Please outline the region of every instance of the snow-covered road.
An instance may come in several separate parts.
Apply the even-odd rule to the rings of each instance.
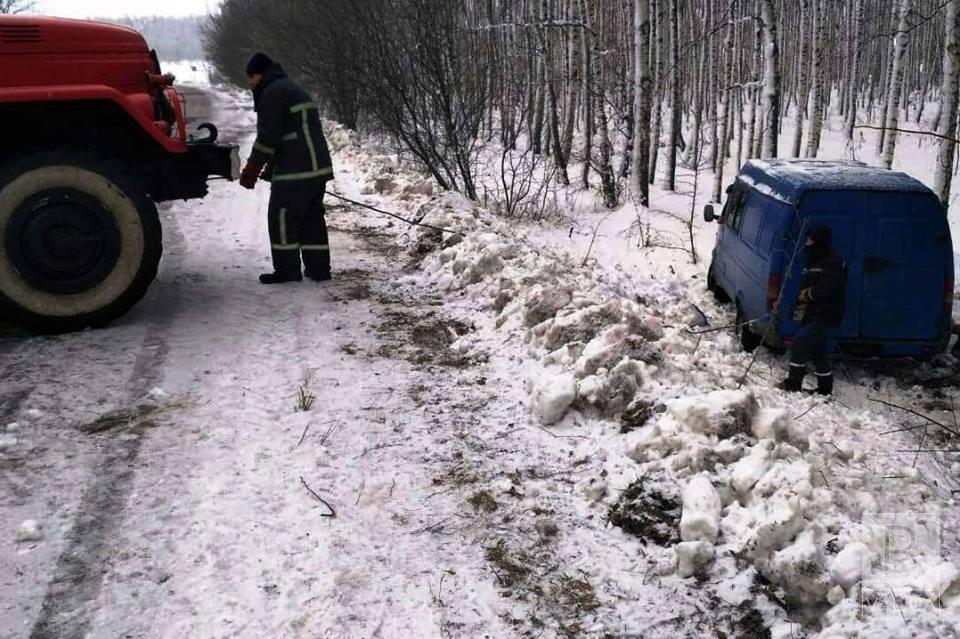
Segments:
[[[159,279],[141,305],[109,329],[51,338],[17,338],[0,341],[0,427],[9,424],[0,456],[0,637],[126,637],[437,636],[451,624],[468,634],[505,635],[485,606],[494,585],[479,547],[469,547],[458,535],[442,535],[459,506],[431,473],[451,460],[453,424],[448,405],[427,403],[423,396],[438,390],[454,403],[469,400],[475,373],[429,366],[444,348],[445,322],[429,299],[402,299],[392,284],[396,267],[382,238],[354,213],[330,207],[336,281],[267,288],[256,283],[257,273],[269,269],[265,221],[266,185],[251,194],[232,184],[218,183],[207,201],[169,206],[162,212],[166,250]],[[217,121],[251,124],[250,112],[240,103],[221,96]],[[18,527],[31,518],[40,523],[42,539],[17,542]],[[336,509],[335,519],[306,489],[301,479]],[[339,165],[341,187],[350,190],[350,166]],[[309,411],[298,410],[301,389],[314,400]]]

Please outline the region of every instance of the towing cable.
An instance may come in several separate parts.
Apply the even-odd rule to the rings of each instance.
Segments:
[[[406,218],[398,214],[387,211],[368,204],[347,198],[334,192],[329,191],[325,194],[342,201],[355,205],[398,220],[412,226],[417,226],[445,233],[466,237],[467,233],[420,222]],[[207,179],[213,180],[236,181],[225,177],[219,176],[212,176]]]

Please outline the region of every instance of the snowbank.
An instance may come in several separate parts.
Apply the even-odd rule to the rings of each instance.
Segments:
[[[401,237],[413,262],[419,265],[418,281],[448,294],[448,299],[491,318],[477,338],[456,344],[459,350],[515,342],[527,379],[531,413],[545,426],[573,426],[572,410],[603,418],[621,417],[625,435],[602,439],[607,466],[614,474],[628,464],[634,477],[664,477],[683,498],[677,542],[660,566],[680,579],[703,577],[718,581],[762,575],[780,597],[805,614],[821,618],[817,637],[848,637],[904,635],[908,627],[898,608],[922,612],[910,628],[960,622],[960,569],[936,556],[909,556],[907,562],[891,561],[884,542],[890,529],[868,522],[878,512],[932,511],[931,492],[915,475],[902,475],[878,434],[891,429],[885,419],[813,398],[792,397],[766,387],[736,389],[749,359],[725,332],[694,338],[683,329],[689,324],[691,284],[678,278],[645,279],[594,264],[583,266],[565,255],[533,244],[523,232],[499,220],[456,193],[433,195],[418,189],[417,220],[452,232],[420,228]],[[394,156],[373,156],[365,165],[365,192],[409,199],[419,177],[409,175]],[[777,632],[791,637],[795,629],[782,609],[765,620]],[[617,496],[589,481],[585,500],[610,504]],[[334,130],[332,144],[350,154],[355,141]],[[897,483],[883,480],[896,473]]]

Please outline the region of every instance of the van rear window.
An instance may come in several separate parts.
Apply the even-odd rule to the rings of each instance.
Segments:
[[[752,197],[748,202],[741,215],[739,234],[742,240],[751,245],[755,245],[759,230],[764,217],[762,205],[758,202],[758,198]]]
[[[735,190],[727,204],[728,210],[726,210],[724,216],[727,223],[733,230],[739,232],[740,226],[742,222],[742,214],[744,209],[744,205],[746,201],[747,193],[744,189],[739,188]]]

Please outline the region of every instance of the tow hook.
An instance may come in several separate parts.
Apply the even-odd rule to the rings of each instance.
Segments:
[[[194,144],[212,144],[217,141],[219,134],[217,127],[211,123],[203,123],[197,126],[197,132],[206,132],[206,137],[198,137],[197,133],[190,136],[189,143]]]

